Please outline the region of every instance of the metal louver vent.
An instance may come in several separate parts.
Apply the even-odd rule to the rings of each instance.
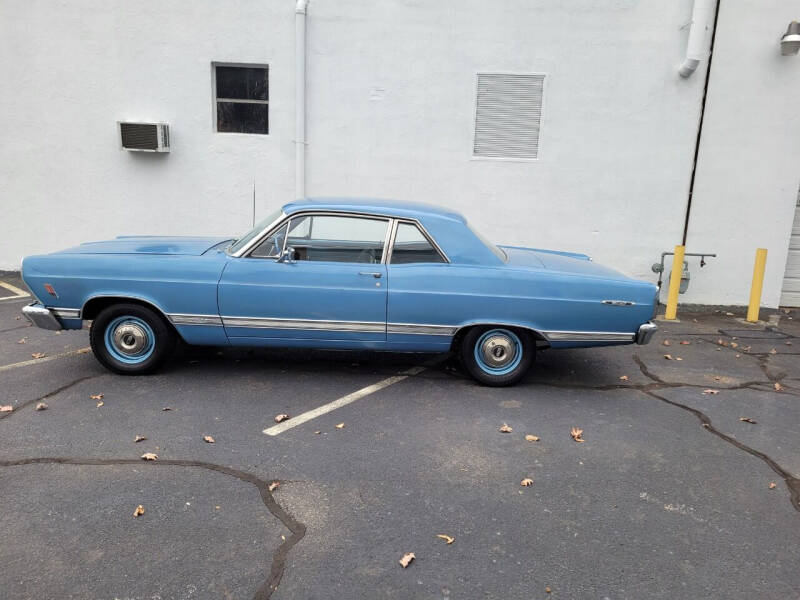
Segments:
[[[476,157],[533,159],[538,158],[541,124],[544,82],[545,74],[518,74],[478,73],[475,124],[475,131],[473,152]]]
[[[169,129],[167,124],[161,123],[142,123],[120,122],[119,125],[122,149],[131,150],[157,152],[169,152]]]

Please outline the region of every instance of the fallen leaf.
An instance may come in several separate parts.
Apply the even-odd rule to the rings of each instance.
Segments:
[[[9,405],[3,405],[1,406],[0,407],[0,412],[9,412],[13,411],[13,406]]]
[[[83,348],[78,350],[77,349],[77,354],[84,354],[90,352],[90,348]]]
[[[583,431],[582,429],[576,427],[572,427],[570,432],[570,436],[577,442],[586,442],[584,441],[586,440],[582,439]]]
[[[437,534],[437,537],[445,541],[447,545],[451,544],[455,541],[454,538],[448,535],[444,534]]]
[[[726,316],[735,316],[734,313],[730,312],[725,312]]]
[[[713,389],[706,389],[701,393],[704,395],[715,395],[719,393],[719,390]]]
[[[35,410],[38,411],[46,410],[48,409],[48,405],[44,402],[41,402],[36,405]]]
[[[769,489],[775,489],[777,486],[778,485],[774,482],[770,482],[768,486]]]
[[[38,359],[43,358],[47,355],[45,353],[37,352],[36,353],[32,353],[31,355],[34,359]]]
[[[675,360],[677,361],[681,361],[684,359],[680,357],[676,357]]]
[[[750,352],[751,348],[751,346],[744,346],[746,347],[742,347],[742,351],[745,352]]]
[[[210,444],[216,443],[213,437],[209,435],[205,435],[204,437],[203,435],[203,441]]]
[[[682,345],[690,345],[691,343],[690,341],[684,340],[679,343]]]
[[[171,407],[167,406],[168,407],[164,407],[163,406],[162,411],[172,411],[173,409]]]
[[[499,429],[500,432],[505,433],[509,433],[513,431],[513,428],[508,425],[508,424],[504,422],[502,426]]]
[[[779,382],[775,382],[774,385],[774,389],[777,391],[781,391],[785,388]]]
[[[736,358],[740,358],[741,356],[740,354],[736,354],[735,357]]]
[[[622,381],[628,381],[629,379],[630,378],[626,375],[623,375],[618,378]]]
[[[552,590],[551,589],[550,587],[546,587],[545,590],[546,593],[549,594],[550,594]]]
[[[143,460],[148,461],[154,461],[158,459],[158,455],[154,453],[144,453],[141,457]]]
[[[721,381],[722,377],[720,376],[714,376],[714,380],[717,381]]]
[[[736,348],[738,347],[738,343],[734,342],[731,342],[730,346],[735,349]]]
[[[25,344],[26,342],[26,338],[23,338],[21,339],[16,343],[21,344]]]
[[[101,400],[104,396],[104,394],[100,393],[102,394],[98,394],[92,395],[91,394],[90,399],[95,400]]]
[[[136,435],[134,441],[134,443],[136,443],[147,440],[146,436]]]
[[[335,425],[335,428],[339,429],[343,429],[345,427],[345,423],[340,423]]]
[[[533,483],[533,479],[529,478],[524,478],[520,483],[521,486],[526,487],[531,486]]]
[[[531,442],[536,442],[540,441],[540,437],[530,434],[525,435],[525,440]]]
[[[740,417],[738,421],[750,423],[752,424],[756,424],[757,422],[751,418],[747,417]]]
[[[788,341],[784,343],[786,344],[784,345],[791,346],[792,346],[792,342]]]
[[[664,358],[668,360],[672,360],[673,359],[671,355],[670,354],[666,354],[665,353]]]
[[[133,517],[138,517],[144,514],[145,512],[143,505],[138,505],[135,510],[133,514]]]
[[[286,420],[290,418],[290,415],[286,414],[279,414],[274,417],[274,422],[279,423]]]
[[[271,492],[278,488],[280,486],[280,482],[278,481],[273,481],[268,484],[268,490]]]
[[[669,340],[667,339],[662,342],[662,345],[666,346],[670,346],[671,344]]]
[[[769,354],[773,355],[777,354],[777,350],[774,348],[771,350],[770,350]]]
[[[399,562],[403,568],[407,568],[411,562],[415,559],[415,554],[413,553],[407,553],[403,555],[403,556],[399,561]]]
[[[318,430],[313,432],[315,433],[313,434],[317,434],[318,435],[322,433],[320,432],[322,431]]]
[[[97,406],[97,408],[103,407],[104,403],[103,401],[99,401],[96,406]]]

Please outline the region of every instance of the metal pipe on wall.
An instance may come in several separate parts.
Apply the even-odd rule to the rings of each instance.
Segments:
[[[707,32],[710,28],[714,17],[716,0],[695,0],[694,2],[686,53],[686,58],[679,68],[679,74],[685,78],[690,76],[697,68],[701,60],[707,56],[706,39]]]
[[[309,0],[297,0],[295,14],[295,131],[295,198],[305,198],[305,193],[306,126],[306,23],[307,9]]]

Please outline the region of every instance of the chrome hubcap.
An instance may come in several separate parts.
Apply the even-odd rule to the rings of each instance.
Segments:
[[[136,355],[142,352],[147,345],[148,339],[146,331],[140,325],[129,323],[121,325],[115,329],[113,336],[113,342],[116,349],[121,353],[127,355]]]
[[[493,335],[485,340],[481,347],[481,352],[484,362],[492,368],[501,368],[512,362],[516,356],[517,350],[513,341],[508,337],[504,335]]]

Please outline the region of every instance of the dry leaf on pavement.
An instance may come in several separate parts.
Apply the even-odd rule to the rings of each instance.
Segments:
[[[690,345],[691,343],[691,342],[687,340],[684,340],[679,343],[682,345]]]
[[[681,361],[684,360],[680,357],[676,357],[675,360],[677,361]]]
[[[504,422],[502,426],[499,429],[500,432],[505,433],[509,433],[513,431],[513,428],[508,425],[508,424]]]
[[[99,401],[96,406],[97,406],[97,408],[103,407],[104,403],[103,401]]]
[[[213,437],[209,435],[206,435],[202,437],[204,442],[212,444],[216,442],[215,441]]]
[[[162,411],[172,411],[172,408],[168,406],[162,408]]]
[[[672,360],[673,358],[670,354],[666,354],[665,353],[664,358],[668,360]]]
[[[31,355],[34,359],[38,359],[43,358],[46,356],[45,353],[37,352],[36,353],[32,353]]]
[[[525,440],[528,441],[532,442],[536,442],[540,441],[540,437],[530,434],[525,435]]]
[[[44,402],[41,402],[37,404],[35,408],[36,411],[42,411],[48,409],[48,405]]]
[[[623,375],[618,378],[622,381],[628,381],[629,379],[630,378],[626,375]]]
[[[671,345],[669,340],[664,340],[662,343],[662,345],[666,346],[670,346]]]
[[[278,488],[280,486],[280,482],[278,481],[273,481],[268,484],[268,490],[271,492]]]
[[[21,344],[25,344],[26,342],[26,338],[23,338],[21,339],[16,343]]]
[[[290,415],[286,414],[279,414],[274,417],[274,421],[277,423],[280,423],[290,418]]]
[[[778,485],[774,482],[770,482],[768,486],[770,490],[771,489],[775,489],[777,486]]]
[[[104,396],[104,394],[100,393],[102,394],[98,394],[92,395],[91,394],[90,399],[95,400],[101,400]]]
[[[144,436],[140,435],[136,435],[134,441],[134,443],[136,443],[147,440],[148,439]]]
[[[714,395],[719,394],[719,390],[715,389],[712,389],[708,388],[710,389],[706,389],[701,393],[704,395]]]
[[[144,460],[149,461],[154,461],[158,459],[158,455],[154,453],[145,453],[140,457]]]
[[[773,355],[777,354],[777,350],[774,348],[770,350],[769,354]]]
[[[775,382],[774,385],[774,389],[777,391],[781,391],[785,388],[779,382]]]
[[[756,424],[757,422],[751,418],[749,417],[741,417],[740,416],[739,421],[748,423],[752,424]]]
[[[9,405],[0,405],[0,412],[9,412],[13,411],[13,406]]]
[[[133,514],[133,517],[138,517],[144,514],[145,512],[143,505],[138,505],[135,510]]]
[[[583,433],[582,429],[576,427],[572,427],[570,432],[570,436],[577,442],[585,442],[585,441],[582,437]]]
[[[341,422],[343,423],[336,424],[335,427],[335,428],[339,429],[343,429],[345,427],[345,423]]]
[[[403,568],[407,568],[411,562],[415,559],[415,554],[410,552],[405,554],[404,554],[402,558],[399,561],[399,562]]]
[[[443,540],[449,545],[453,543],[455,541],[454,538],[448,535],[444,534],[437,534],[436,538],[437,537]]]
[[[533,483],[533,479],[529,478],[524,478],[520,483],[521,486],[526,487],[531,486]]]

